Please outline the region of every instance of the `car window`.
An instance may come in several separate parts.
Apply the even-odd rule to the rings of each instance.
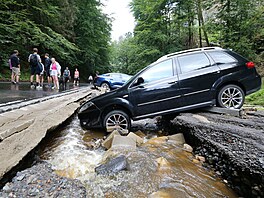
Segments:
[[[207,52],[213,59],[216,62],[214,63],[220,64],[229,63],[236,62],[236,59],[235,59],[229,55],[223,52],[219,52],[215,51],[213,52]]]
[[[197,53],[195,54],[191,54],[183,56],[178,57],[178,59],[182,74],[183,73],[185,73],[196,70],[210,66],[210,62],[206,55],[203,53]]]
[[[154,81],[169,77],[173,76],[173,70],[172,63],[172,59],[171,59],[164,61],[157,64],[151,67],[142,73],[142,74],[139,76],[143,78],[145,83],[153,82]]]

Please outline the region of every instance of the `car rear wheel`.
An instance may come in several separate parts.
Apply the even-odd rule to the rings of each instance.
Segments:
[[[131,121],[128,115],[124,112],[120,110],[113,110],[106,115],[104,119],[104,123],[103,123],[105,128],[107,132],[112,132],[115,130],[120,131],[118,132],[123,133],[128,130],[129,130],[131,125]]]
[[[101,84],[101,87],[107,90],[110,90],[110,87],[108,83],[105,82]]]
[[[226,86],[225,86],[219,91],[217,101],[218,101],[218,105],[221,107],[232,109],[238,109],[242,107],[245,99],[245,95],[244,92],[239,86],[235,85],[228,85]]]

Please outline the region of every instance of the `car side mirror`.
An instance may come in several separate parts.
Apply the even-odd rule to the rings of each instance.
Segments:
[[[143,83],[144,83],[144,79],[141,77],[139,77],[134,84],[134,86],[137,86]]]

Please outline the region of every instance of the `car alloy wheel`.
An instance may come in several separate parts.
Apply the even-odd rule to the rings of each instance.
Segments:
[[[131,124],[130,118],[129,117],[125,112],[118,110],[113,110],[106,115],[104,119],[104,125],[107,131],[108,132],[112,132],[115,130],[119,131],[122,134],[127,133],[130,128]]]
[[[108,91],[110,90],[110,88],[109,84],[104,82],[105,83],[100,84],[102,85],[100,86]]]
[[[224,86],[220,91],[218,95],[218,102],[219,106],[226,108],[234,109],[238,109],[242,107],[244,102],[245,96],[244,92],[239,86],[235,85],[226,85],[228,86]]]

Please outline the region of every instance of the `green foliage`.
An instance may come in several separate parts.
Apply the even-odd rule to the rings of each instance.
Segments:
[[[264,106],[264,79],[262,79],[262,89],[257,92],[254,93],[247,96],[246,97],[245,103],[251,105],[257,105]]]
[[[58,60],[63,67],[69,66],[72,70],[77,65],[82,72],[80,74],[86,79],[90,72],[97,70],[105,71],[104,65],[109,66],[109,51],[110,31],[111,29],[108,17],[104,15],[100,9],[100,5],[99,0],[26,0],[22,1],[14,0],[6,0],[0,2],[0,45],[2,62],[0,62],[0,73],[8,67],[7,62],[11,52],[16,48],[20,53],[20,58],[23,62],[22,67],[28,67],[27,59],[33,47],[37,47],[41,56],[47,52]]]

